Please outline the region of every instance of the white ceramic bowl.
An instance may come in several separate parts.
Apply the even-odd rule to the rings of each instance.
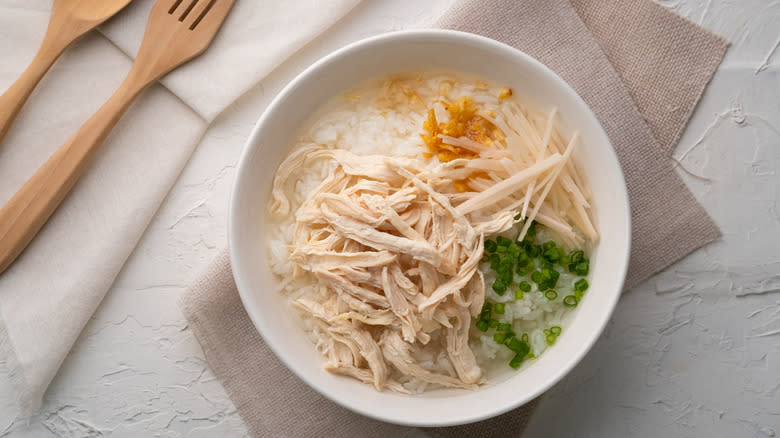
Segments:
[[[497,415],[528,402],[555,384],[580,361],[602,332],[619,298],[627,268],[630,239],[630,213],[624,179],[610,141],[594,115],[581,98],[557,75],[529,56],[506,45],[475,35],[451,31],[425,30],[391,33],[363,40],[341,49],[312,65],[284,88],[262,115],[251,135],[240,159],[230,207],[228,232],[232,267],[241,298],[248,313],[263,338],[284,364],[310,386],[332,400],[356,412],[384,421],[415,426],[440,426],[467,423]],[[581,131],[582,143],[576,158],[587,173],[594,195],[595,221],[602,236],[592,256],[590,290],[565,323],[564,330],[557,343],[532,364],[516,372],[508,368],[506,374],[476,391],[445,389],[409,396],[377,391],[352,379],[330,374],[322,369],[323,359],[305,336],[299,322],[272,286],[275,280],[268,267],[267,258],[265,210],[275,169],[284,157],[293,134],[311,113],[331,97],[368,79],[396,72],[426,69],[442,69],[471,73],[510,86],[514,91],[545,109],[558,107],[564,129]]]

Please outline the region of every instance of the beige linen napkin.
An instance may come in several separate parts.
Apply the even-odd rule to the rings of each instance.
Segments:
[[[93,160],[85,175],[17,261],[0,276],[0,422],[8,425],[17,413],[29,413],[40,404],[42,395],[86,323],[92,315],[198,143],[207,123],[162,86],[156,85],[148,90],[121,120]],[[66,51],[34,92],[0,146],[0,205],[4,204],[54,151],[66,141],[114,91],[129,70],[131,60],[100,35],[91,34]],[[34,55],[46,29],[50,8],[43,0],[0,1],[0,93],[13,82]]]
[[[350,11],[360,0],[331,0],[325,5],[318,0],[257,1],[239,0],[208,51],[150,88],[132,107],[111,134],[81,180],[19,259],[0,278],[0,404],[13,399],[16,406],[0,406],[0,422],[11,421],[17,409],[27,414],[39,406],[43,394],[84,327],[107,292],[214,117],[241,94],[256,84],[283,60]],[[135,0],[102,30],[111,41],[93,32],[67,51],[41,82],[0,147],[0,205],[4,204],[57,148],[67,140],[111,94],[126,75],[140,43],[153,0]],[[34,55],[44,35],[52,6],[52,0],[0,0],[0,94],[17,78]]]
[[[671,152],[699,98],[724,54],[729,43],[648,0],[472,0],[457,4],[440,19],[438,26],[476,33],[510,44],[540,60],[566,80],[593,109],[615,146],[626,176],[632,210],[633,230],[631,259],[626,290],[720,235],[719,230],[674,171]],[[208,363],[227,390],[253,436],[398,436],[404,429],[350,413],[311,390],[287,370],[266,347],[242,307],[231,274],[228,257],[224,252],[181,300],[181,307],[204,351]],[[536,401],[499,417],[470,425],[426,430],[433,435],[452,437],[519,436],[536,406]]]
[[[237,2],[207,52],[161,79],[161,83],[206,120],[211,121],[224,109],[257,83],[296,51],[326,30],[358,4],[360,0],[243,0]],[[149,13],[156,0],[134,0],[124,11],[99,30],[130,57],[134,57],[140,45]]]

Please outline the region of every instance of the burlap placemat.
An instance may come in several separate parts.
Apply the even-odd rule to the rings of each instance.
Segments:
[[[719,230],[674,170],[670,155],[698,100],[725,53],[728,42],[648,0],[470,0],[459,3],[441,17],[437,26],[480,34],[511,45],[540,60],[567,81],[593,109],[614,144],[626,177],[632,209],[632,249],[626,290],[693,251],[720,236]],[[233,279],[227,254],[223,252],[181,300],[181,306],[212,370],[223,384],[254,437],[362,436],[383,437],[403,436],[409,429],[365,418],[336,405],[309,388],[282,365],[264,343],[242,307]],[[538,403],[538,399],[500,417],[465,426],[429,429],[430,434],[443,437],[491,437],[520,436]]]

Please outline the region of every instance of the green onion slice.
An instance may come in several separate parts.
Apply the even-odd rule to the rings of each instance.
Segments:
[[[564,296],[563,302],[564,306],[571,307],[576,307],[578,303],[578,298],[573,295],[569,295],[565,297]]]

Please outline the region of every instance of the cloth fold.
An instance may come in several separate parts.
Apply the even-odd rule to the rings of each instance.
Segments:
[[[209,50],[162,80],[165,86],[153,85],[125,115],[100,150],[83,177],[23,254],[0,278],[0,391],[14,391],[13,395],[0,397],[3,402],[15,398],[16,407],[0,407],[0,421],[14,409],[30,415],[40,404],[42,396],[82,330],[98,306],[195,149],[211,119],[285,59],[348,12],[360,0],[333,0],[315,14],[307,13],[321,3],[314,0],[292,0],[287,2],[239,0]],[[0,205],[4,204],[45,161],[62,144],[104,103],[126,75],[140,43],[153,0],[136,0],[101,30],[116,44],[94,32],[67,50],[38,86],[0,147]],[[0,93],[16,79],[34,55],[46,30],[52,0],[0,0]]]
[[[161,83],[207,121],[211,121],[229,105],[295,52],[331,26],[358,4],[361,0],[328,0],[258,1],[237,1],[207,52],[161,79]],[[149,13],[156,0],[134,0],[123,12],[101,27],[100,31],[130,57],[134,58],[140,46]]]
[[[674,170],[670,152],[727,49],[728,42],[648,0],[547,0],[469,0],[456,4],[437,22],[439,27],[476,33],[507,43],[537,58],[564,78],[594,110],[616,149],[627,180],[632,209],[633,231],[631,260],[626,285],[628,289],[705,244],[721,236],[719,230]],[[204,351],[208,363],[225,387],[253,436],[400,436],[399,428],[350,414],[310,389],[284,369],[266,347],[242,307],[231,275],[227,253],[221,254],[204,275],[180,300],[181,307]],[[520,436],[528,422],[538,400],[499,417],[470,425],[425,430],[431,435],[443,437],[489,437]],[[305,405],[308,417],[301,418],[301,409],[290,415],[289,406]]]
[[[12,266],[0,276],[0,362],[5,369],[0,372],[12,385],[2,385],[4,390],[12,391],[22,414],[29,414],[40,404],[42,395],[83,328],[98,306],[205,131],[206,123],[178,99],[161,86],[155,85],[148,90],[126,114],[94,158],[89,169],[35,238]],[[0,147],[0,205],[4,204],[48,158],[111,95],[130,67],[130,60],[99,35],[90,35],[66,52],[32,95]],[[18,51],[33,54],[45,28],[49,10],[26,9],[7,15],[0,11],[0,30],[17,41]],[[25,58],[4,53],[0,76],[0,88],[14,80],[24,66]],[[0,415],[11,415],[9,408],[0,410]]]

